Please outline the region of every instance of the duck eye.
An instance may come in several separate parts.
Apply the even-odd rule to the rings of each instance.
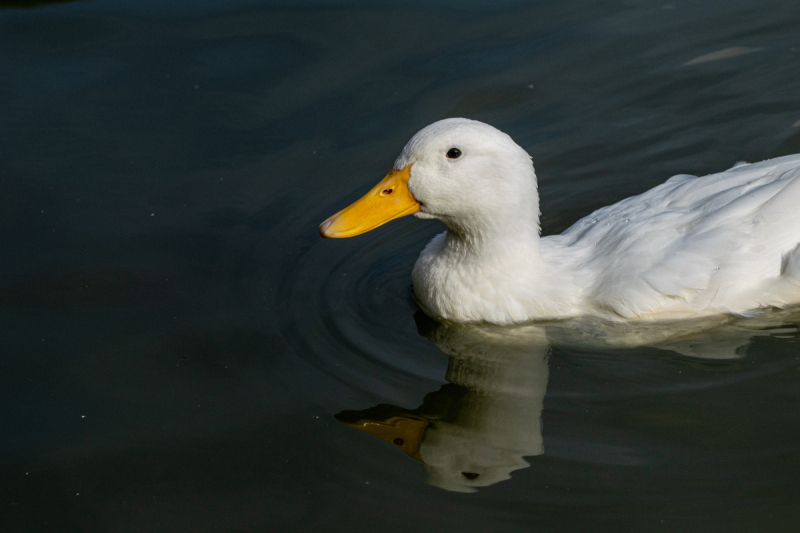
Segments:
[[[462,154],[462,152],[457,148],[452,148],[447,152],[446,156],[451,159],[455,159],[459,158]]]

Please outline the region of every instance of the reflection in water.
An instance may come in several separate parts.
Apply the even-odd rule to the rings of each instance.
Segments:
[[[450,356],[446,379],[450,383],[427,395],[419,408],[409,411],[393,406],[383,405],[362,411],[345,411],[336,415],[339,420],[398,446],[425,466],[430,484],[452,491],[473,492],[475,487],[487,486],[509,478],[512,471],[529,466],[523,457],[542,454],[541,413],[548,377],[547,356],[549,347],[541,330],[538,339],[532,330],[524,343],[506,343],[501,335],[481,328],[451,324],[440,324],[428,330],[425,317],[418,313],[418,325],[437,346]]]
[[[699,320],[644,324],[614,323],[591,319],[536,323],[513,327],[443,323],[436,322],[419,312],[415,316],[420,334],[430,339],[450,358],[445,378],[449,383],[426,396],[421,406],[412,410],[384,404],[360,411],[343,411],[335,416],[339,421],[390,442],[424,465],[428,475],[428,483],[450,491],[469,492],[510,478],[511,472],[529,466],[524,457],[544,454],[541,416],[548,378],[548,354],[551,346],[558,345],[600,348],[629,348],[648,346],[687,356],[715,359],[741,358],[754,337],[796,332],[794,324],[800,317],[797,309],[766,312],[757,317],[742,318],[718,316]]]

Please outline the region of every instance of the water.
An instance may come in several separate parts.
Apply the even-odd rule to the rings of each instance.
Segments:
[[[544,234],[559,233],[583,215],[682,173],[705,174],[746,162],[800,152],[800,8],[796,2],[739,0],[695,2],[606,1],[461,3],[457,8],[441,2],[210,2],[97,0],[18,7],[32,2],[0,2],[0,177],[2,181],[0,309],[4,343],[0,364],[0,523],[4,532],[407,531],[795,531],[800,509],[800,355],[795,317],[717,324],[711,333],[686,332],[669,342],[660,331],[607,331],[593,322],[536,326],[517,333],[442,325],[420,316],[410,294],[410,270],[420,250],[442,227],[408,217],[349,241],[322,241],[315,226],[378,182],[413,132],[441,117],[466,116],[488,122],[511,134],[533,156],[540,181]]]

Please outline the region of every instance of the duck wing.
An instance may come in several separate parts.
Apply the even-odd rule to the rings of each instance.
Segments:
[[[579,251],[580,263],[575,269],[585,278],[583,284],[589,298],[594,304],[626,318],[636,318],[658,313],[666,318],[671,311],[677,316],[707,312],[742,312],[768,306],[786,306],[800,297],[800,154],[752,164],[740,164],[727,171],[700,178],[688,175],[675,176],[660,186],[602,209],[579,221],[562,235],[565,245]]]

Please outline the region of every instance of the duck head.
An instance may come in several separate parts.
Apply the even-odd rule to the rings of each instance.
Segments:
[[[465,234],[481,234],[496,228],[504,232],[508,225],[538,230],[539,211],[536,179],[530,156],[506,134],[486,124],[469,119],[457,118],[438,121],[419,131],[407,144],[384,179],[358,201],[324,221],[319,227],[322,237],[343,238],[364,233],[396,218],[412,214],[420,218],[436,218],[442,220],[450,230]]]

